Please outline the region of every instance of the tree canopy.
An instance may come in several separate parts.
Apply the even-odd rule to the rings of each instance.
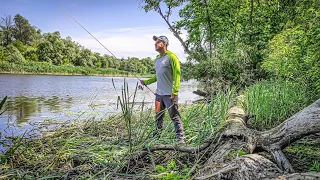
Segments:
[[[102,55],[82,46],[78,42],[73,41],[71,37],[62,38],[59,31],[45,33],[30,24],[28,20],[18,13],[14,17],[7,15],[1,18],[0,35],[0,62],[18,63],[22,63],[46,62],[58,66],[65,65],[80,66],[94,68],[111,68],[136,73],[146,74],[155,73],[154,63],[154,59],[149,57],[141,59],[134,57],[129,57],[126,59],[119,59],[109,55]]]

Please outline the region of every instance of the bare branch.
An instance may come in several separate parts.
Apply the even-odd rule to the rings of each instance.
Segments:
[[[161,9],[159,5],[158,4],[157,10],[158,12],[165,21],[167,25],[168,25],[170,29],[173,33],[175,37],[179,40],[183,47],[186,53],[187,52],[190,56],[191,54],[191,52],[186,45],[180,36],[176,29],[174,29],[172,25],[170,23],[166,18],[164,14],[163,14]]]
[[[173,0],[171,0],[168,6],[167,19],[168,23],[169,21],[169,17],[171,14],[171,8],[172,8],[171,4]]]
[[[209,7],[207,1],[208,0],[204,0],[207,14],[207,18],[209,29],[209,44],[210,58],[212,55],[212,33],[211,20],[209,12]]]

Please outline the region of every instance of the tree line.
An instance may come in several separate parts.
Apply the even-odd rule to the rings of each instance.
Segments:
[[[5,15],[1,17],[0,30],[0,62],[4,63],[23,64],[33,64],[36,62],[43,62],[57,66],[74,66],[94,68],[111,68],[134,73],[149,74],[155,73],[154,63],[154,59],[149,57],[140,59],[135,57],[131,57],[119,59],[109,55],[102,55],[96,52],[93,52],[89,49],[72,40],[71,37],[62,38],[59,31],[44,33],[39,29],[29,23],[29,21],[20,14],[16,14],[12,19],[12,15]]]

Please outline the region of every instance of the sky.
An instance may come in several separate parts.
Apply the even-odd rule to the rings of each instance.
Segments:
[[[97,41],[71,18],[65,13],[67,12],[83,26],[105,46],[118,58],[136,57],[141,58],[149,57],[154,58],[158,54],[154,49],[154,42],[151,37],[154,35],[166,35],[169,40],[168,50],[176,53],[181,62],[185,62],[186,54],[184,54],[183,49],[180,43],[169,30],[167,25],[158,13],[153,11],[146,13],[143,9],[139,8],[140,0],[9,0],[5,0],[1,3],[0,10],[0,16],[4,18],[4,14],[13,16],[19,14],[29,20],[30,24],[42,30],[42,33],[59,31],[63,38],[69,36],[75,41],[87,48],[95,52],[111,55],[108,51],[103,48]],[[176,9],[172,15],[170,21],[178,20],[178,14]],[[183,39],[187,36],[183,33],[182,37]]]

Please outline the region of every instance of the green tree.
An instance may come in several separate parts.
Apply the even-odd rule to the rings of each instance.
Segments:
[[[69,63],[67,59],[64,59],[63,51],[65,48],[64,42],[60,39],[57,39],[53,44],[53,51],[51,59],[52,59],[52,63],[56,65],[61,65]]]
[[[69,37],[66,37],[66,39],[63,39],[64,43],[63,56],[64,54],[64,61],[66,64],[70,64],[70,63],[74,64],[74,61],[77,56],[78,52],[80,51],[78,46],[73,42],[71,37],[67,36]]]
[[[5,48],[1,46],[0,47],[0,61],[5,61],[6,59]]]
[[[53,47],[51,43],[49,41],[45,40],[44,40],[40,42],[38,46],[37,53],[39,61],[48,62],[52,62],[51,58],[54,51],[53,52]]]
[[[94,54],[95,58],[93,62],[94,66],[98,68],[101,68],[102,64],[102,61],[104,61],[104,59],[100,54],[100,53],[95,52]]]
[[[15,39],[20,41],[24,43],[25,44],[31,44],[31,42],[35,40],[37,36],[37,32],[35,28],[31,26],[28,20],[19,14],[16,14],[14,18],[15,25],[13,31],[13,35]]]
[[[212,81],[215,83],[222,83],[222,87],[229,85],[239,84],[243,86],[254,83],[255,81],[266,77],[265,71],[261,68],[261,64],[269,54],[265,51],[268,47],[268,42],[278,33],[284,29],[286,23],[290,24],[290,21],[295,14],[291,12],[295,5],[293,1],[288,0],[282,1],[278,0],[270,1],[260,1],[246,0],[242,1],[234,0],[198,0],[194,1],[174,0],[143,0],[141,5],[146,12],[155,11],[163,18],[172,33],[178,39],[188,55],[188,61],[195,66],[193,74],[197,79],[201,79],[205,81]],[[179,8],[179,12],[180,20],[171,22],[170,17],[174,8]],[[187,32],[187,36],[184,41],[181,37],[182,29]]]
[[[37,48],[31,47],[33,46],[28,46],[26,49],[26,51],[24,55],[24,56],[27,61],[32,61],[36,62],[38,61]]]
[[[298,1],[291,6],[295,7],[290,9],[295,16],[285,26],[287,29],[276,35],[274,37],[270,42],[269,55],[263,63],[262,67],[273,76],[287,79],[303,83],[312,90],[316,89],[317,92],[320,92],[320,65],[319,61],[320,53],[320,19],[319,15],[320,11],[320,5],[318,1],[314,0],[309,0],[305,1]]]
[[[24,55],[25,53],[27,48],[22,42],[18,40],[14,40],[11,44],[17,48],[24,57]]]
[[[17,48],[11,44],[9,44],[6,48],[6,53],[7,61],[11,63],[20,63],[26,60],[24,58],[23,56]]]
[[[80,53],[77,57],[75,61],[75,65],[78,66],[85,66],[94,67],[93,61],[94,62],[98,60],[96,58],[90,50],[85,48],[86,49],[82,49]]]
[[[148,73],[155,74],[155,69],[154,60],[153,60],[149,57],[141,59],[141,63],[146,67],[146,71],[144,72]]]
[[[103,56],[107,59],[109,66],[109,67],[117,69],[119,69],[121,65],[120,62],[121,61],[112,56],[106,55]]]
[[[104,55],[103,57],[102,55],[101,61],[100,59],[101,63],[101,67],[104,68],[108,68],[109,66],[109,62]]]
[[[31,25],[28,20],[19,14],[16,14],[13,19],[9,16],[2,17],[0,27],[0,61],[7,61],[13,63],[19,63],[25,61],[27,67],[29,62],[33,65],[31,62],[47,62],[51,66],[70,65],[94,68],[105,68],[112,67],[110,68],[120,69],[121,61],[113,56],[105,55],[100,55],[99,53],[95,53],[76,42],[70,37],[62,38],[59,31],[50,32],[42,34],[42,31]],[[125,62],[125,70],[133,72],[147,72],[148,68],[137,58],[128,58]],[[38,63],[41,67],[46,63]]]

